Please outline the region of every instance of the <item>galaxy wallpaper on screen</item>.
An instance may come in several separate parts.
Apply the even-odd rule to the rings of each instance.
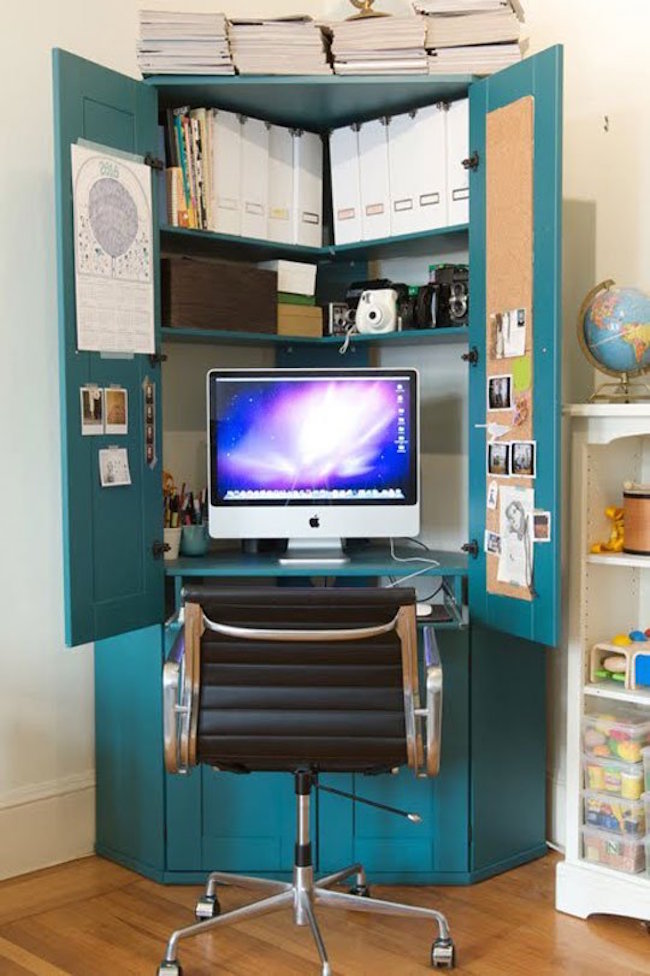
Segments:
[[[413,427],[408,376],[385,378],[319,378],[234,380],[217,378],[213,404],[216,444],[215,462],[217,495],[220,502],[283,502],[314,498],[347,504],[351,501],[402,502],[408,498],[413,466],[411,436]]]

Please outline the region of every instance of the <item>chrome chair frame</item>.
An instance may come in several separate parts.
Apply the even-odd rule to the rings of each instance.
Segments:
[[[215,928],[291,906],[297,926],[310,926],[321,961],[322,976],[330,976],[331,968],[314,911],[314,905],[369,913],[424,918],[437,922],[438,934],[431,947],[431,964],[436,968],[454,968],[455,950],[445,915],[435,910],[370,898],[364,867],[358,863],[315,881],[309,853],[302,865],[296,861],[291,883],[218,872],[209,874],[204,895],[196,904],[197,923],[175,931],[170,938],[157,976],[181,976],[182,970],[176,958],[178,941]],[[167,772],[185,774],[197,763],[197,739],[200,668],[200,642],[205,628],[238,639],[277,641],[323,641],[323,630],[283,629],[231,626],[208,619],[198,603],[186,603],[179,615],[180,630],[163,669],[164,753]],[[390,622],[378,626],[327,630],[327,641],[353,641],[396,631],[401,645],[408,767],[420,778],[437,776],[440,764],[443,680],[442,667],[433,627],[423,627],[423,661],[426,689],[426,704],[420,704],[420,668],[415,605],[402,606]],[[310,773],[296,773],[296,847],[310,853],[310,794],[315,778]],[[230,884],[247,888],[261,888],[270,893],[262,899],[221,915],[216,886]],[[353,876],[356,881],[351,893],[333,891],[331,887]],[[416,822],[420,819],[411,814],[409,818]]]

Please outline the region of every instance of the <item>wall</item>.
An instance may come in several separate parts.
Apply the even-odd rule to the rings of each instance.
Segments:
[[[93,734],[92,647],[66,650],[63,645],[54,230],[52,172],[50,48],[57,45],[136,76],[134,46],[138,0],[114,0],[110,5],[61,0],[51,4],[26,0],[3,9],[3,56],[0,62],[0,83],[12,106],[11,123],[2,129],[9,146],[0,155],[0,213],[0,324],[3,355],[0,359],[0,427],[7,512],[4,519],[0,582],[6,608],[2,641],[3,679],[0,695],[0,878],[90,852],[93,840]],[[624,5],[602,0],[525,0],[532,51],[560,41],[566,44],[565,150],[566,276],[565,301],[567,335],[571,334],[578,302],[592,282],[605,276],[650,286],[650,180],[645,162],[650,148],[650,118],[646,110],[650,73],[647,43],[650,16],[644,0],[630,0]],[[563,783],[564,656],[556,652],[550,659],[551,743],[549,773],[556,801],[561,798]],[[241,15],[291,13],[302,8],[296,0],[231,1],[176,0],[168,8],[221,9]],[[433,453],[448,458],[443,487],[448,488],[462,445],[447,445],[440,430]],[[302,6],[314,14],[347,15],[347,3],[318,0]],[[552,834],[561,840],[561,804],[553,803]],[[378,6],[395,11],[409,9],[402,0],[386,0]]]

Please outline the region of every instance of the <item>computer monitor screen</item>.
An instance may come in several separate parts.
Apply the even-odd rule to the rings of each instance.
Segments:
[[[256,370],[212,370],[208,374],[210,535],[223,538],[344,538],[415,534],[419,531],[418,373],[406,369]]]

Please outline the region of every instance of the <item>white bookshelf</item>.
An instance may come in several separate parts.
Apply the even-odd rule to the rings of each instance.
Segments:
[[[582,918],[598,913],[623,915],[650,921],[650,873],[630,875],[582,860],[581,831],[583,824],[581,727],[585,708],[599,699],[646,705],[650,717],[650,688],[628,691],[615,682],[590,683],[589,652],[594,643],[610,641],[615,634],[650,626],[650,557],[621,554],[590,554],[591,543],[609,537],[609,523],[603,511],[610,504],[622,504],[622,487],[625,480],[650,481],[650,403],[628,404],[577,404],[564,408],[569,427],[570,497],[567,525],[568,636],[566,798],[566,858],[557,868],[556,908]]]

